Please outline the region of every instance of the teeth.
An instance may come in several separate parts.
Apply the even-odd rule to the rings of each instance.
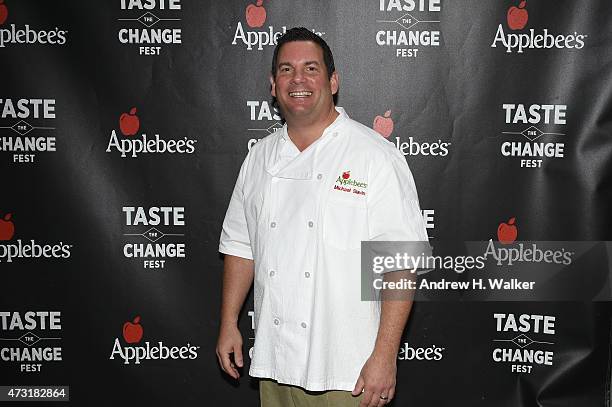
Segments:
[[[291,92],[290,91],[289,96],[294,97],[306,97],[311,95],[313,93],[309,91],[298,91],[296,92]]]

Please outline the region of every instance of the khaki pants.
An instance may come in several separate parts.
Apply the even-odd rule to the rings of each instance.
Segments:
[[[363,393],[355,397],[348,391],[341,391],[337,390],[327,391],[308,391],[296,386],[280,384],[273,380],[267,379],[261,379],[259,383],[261,407],[358,407],[359,403],[363,397]]]

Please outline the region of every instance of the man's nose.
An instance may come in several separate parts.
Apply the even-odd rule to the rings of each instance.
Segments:
[[[304,80],[304,76],[302,71],[300,70],[295,70],[292,78],[292,82],[297,83],[302,83]]]

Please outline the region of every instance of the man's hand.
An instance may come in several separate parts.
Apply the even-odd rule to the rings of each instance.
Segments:
[[[234,354],[234,360],[237,366],[242,367],[243,363],[242,347],[243,341],[239,330],[237,324],[239,313],[254,279],[254,264],[253,260],[243,258],[229,255],[226,255],[224,261],[223,288],[221,312],[221,323],[219,336],[216,349],[216,353],[222,370],[237,380],[241,376],[230,358],[230,354]]]
[[[352,394],[356,396],[363,391],[364,395],[360,403],[359,407],[372,407],[383,406],[390,401],[394,397],[396,382],[396,355],[384,356],[379,354],[373,353],[368,359],[362,369]],[[380,399],[381,396],[386,397],[386,399]]]
[[[243,367],[243,363],[242,346],[243,342],[241,334],[236,324],[232,323],[223,324],[222,322],[216,349],[216,353],[222,370],[231,376],[235,379],[237,379],[241,376],[235,366]],[[232,363],[230,357],[230,353],[233,353],[236,364]]]

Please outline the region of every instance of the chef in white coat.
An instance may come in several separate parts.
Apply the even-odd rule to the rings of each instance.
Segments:
[[[223,225],[219,251],[225,254],[220,332],[216,351],[223,371],[238,379],[238,368],[243,366],[242,338],[237,325],[239,312],[254,280],[255,341],[249,375],[260,378],[261,406],[328,405],[333,398],[333,406],[382,406],[394,398],[397,354],[402,333],[412,305],[412,301],[361,301],[360,241],[428,241],[413,178],[404,158],[392,144],[371,129],[351,119],[343,109],[334,105],[334,97],[340,85],[330,49],[322,39],[305,28],[293,28],[279,39],[274,54],[271,78],[271,92],[278,102],[285,125],[253,146],[241,167]]]

